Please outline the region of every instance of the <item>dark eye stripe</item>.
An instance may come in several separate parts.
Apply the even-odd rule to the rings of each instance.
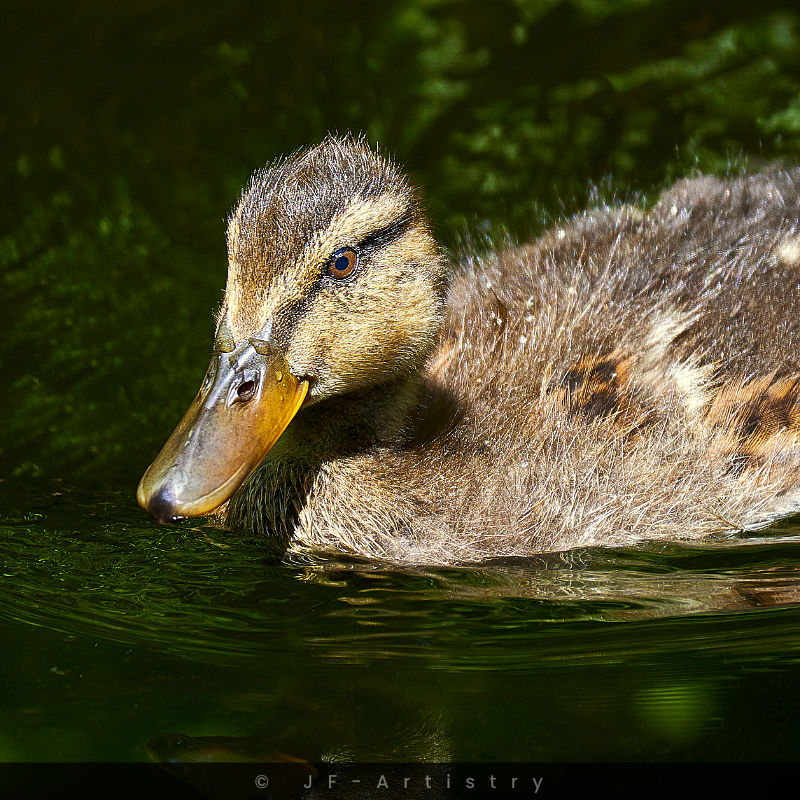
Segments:
[[[344,248],[357,250],[361,255],[373,249],[388,245],[402,236],[410,227],[414,218],[412,209],[408,208],[403,214],[387,225],[364,237],[358,244],[356,248]],[[322,284],[317,283],[309,290],[307,295],[289,308],[284,309],[284,323],[275,331],[275,335],[279,342],[285,344],[291,337],[298,322],[320,292]],[[330,260],[326,264],[324,269],[329,270]]]
[[[385,226],[363,238],[359,244],[357,250],[350,248],[343,248],[333,253],[328,262],[327,270],[329,275],[337,280],[349,277],[356,270],[358,263],[358,252],[368,251],[387,246],[407,232],[413,219],[413,213],[411,209],[407,209],[402,215]]]
[[[384,227],[364,237],[359,244],[359,250],[367,250],[385,246],[399,238],[407,231],[413,220],[413,211],[409,208],[399,217]]]

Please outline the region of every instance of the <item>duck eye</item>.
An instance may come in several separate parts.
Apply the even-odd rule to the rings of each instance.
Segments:
[[[349,277],[355,271],[358,261],[356,252],[350,248],[344,248],[333,253],[328,262],[328,274],[335,279],[341,279]]]

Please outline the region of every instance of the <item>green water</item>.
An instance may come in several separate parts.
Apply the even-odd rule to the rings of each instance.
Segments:
[[[257,736],[308,758],[343,752],[365,759],[436,760],[688,759],[692,760],[795,759],[800,669],[800,606],[769,607],[800,598],[800,526],[786,526],[772,534],[715,546],[582,551],[530,561],[500,562],[476,568],[405,571],[358,561],[291,567],[268,564],[256,549],[221,532],[146,523],[125,494],[66,492],[60,487],[37,497],[19,490],[5,524],[0,616],[5,667],[0,750],[4,759],[137,760],[144,757],[143,744],[154,734],[177,730],[195,735]]]
[[[3,326],[0,341],[0,639],[0,760],[145,760],[145,743],[156,734],[180,731],[196,736],[258,736],[281,750],[312,759],[334,754],[367,760],[797,760],[800,695],[800,524],[792,520],[755,535],[686,546],[579,551],[532,560],[418,571],[353,560],[282,566],[269,561],[256,543],[198,525],[160,526],[147,519],[132,499],[137,480],[185,408],[206,369],[212,314],[225,278],[224,218],[253,167],[335,130],[362,130],[394,152],[423,187],[439,234],[455,252],[467,239],[480,249],[493,237],[524,237],[590,201],[640,192],[645,203],[673,179],[698,169],[720,173],[764,160],[800,161],[800,13],[783,4],[578,0],[567,2],[477,2],[308,3],[302,14],[256,2],[199,5],[148,0],[114,10],[99,2],[7,3],[0,35],[4,73],[0,118],[0,290]]]

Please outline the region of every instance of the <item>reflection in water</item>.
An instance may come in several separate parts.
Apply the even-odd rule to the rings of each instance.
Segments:
[[[686,682],[669,685],[658,685],[642,689],[636,694],[635,701],[643,723],[661,738],[675,744],[689,742],[695,738],[715,710],[715,699],[713,689],[702,682]]]
[[[458,568],[414,570],[349,559],[322,558],[315,564],[275,565],[256,545],[211,528],[158,525],[142,519],[130,498],[118,495],[83,495],[61,489],[59,495],[15,493],[1,506],[0,640],[5,638],[9,688],[0,704],[0,758],[143,760],[148,739],[179,730],[204,739],[209,757],[251,756],[250,746],[280,752],[318,765],[349,760],[396,761],[789,758],[795,752],[800,618],[800,536],[791,522],[754,536],[695,544],[588,550]]]
[[[398,691],[389,686],[379,691],[374,687],[354,685],[344,689],[331,688],[326,697],[318,696],[314,703],[313,724],[303,717],[302,711],[295,716],[284,718],[288,724],[280,729],[273,726],[247,736],[191,736],[181,733],[157,734],[146,742],[147,755],[154,761],[172,763],[327,763],[378,762],[410,763],[427,762],[443,763],[453,759],[448,723],[443,708],[408,703]],[[309,687],[296,686],[297,696],[288,692],[272,701],[275,706],[296,704]],[[291,744],[291,755],[282,749]]]
[[[184,734],[162,734],[149,738],[146,747],[148,756],[183,781],[198,789],[206,796],[230,798],[234,787],[242,787],[234,796],[252,796],[252,773],[211,769],[197,769],[196,765],[256,764],[270,775],[269,786],[273,799],[299,797],[303,789],[312,789],[302,797],[332,796],[326,779],[335,773],[344,797],[373,797],[372,790],[391,764],[418,764],[445,765],[453,760],[449,727],[441,709],[403,704],[402,694],[388,685],[378,693],[375,688],[352,686],[332,691],[315,703],[313,727],[303,723],[300,714],[283,730],[268,730],[245,737],[219,736],[188,736]],[[289,741],[303,757],[276,750],[276,740],[282,746]],[[275,701],[292,704],[293,699],[288,695]],[[390,793],[381,796],[409,796],[408,792]],[[297,687],[301,696],[309,687]],[[434,767],[442,772],[445,766]]]
[[[302,796],[305,787],[310,786],[320,773],[310,762],[273,749],[256,737],[191,737],[184,734],[166,734],[153,737],[147,742],[146,749],[149,757],[178,778],[201,792],[206,797],[231,799],[262,795],[268,788],[270,800],[286,800]],[[275,767],[257,784],[250,773],[236,773],[227,770],[203,769],[204,765],[234,764],[236,763]]]
[[[495,601],[500,598],[525,598],[553,604],[551,619],[575,619],[630,620],[711,611],[728,611],[793,604],[800,600],[800,572],[794,560],[800,552],[800,535],[793,532],[780,536],[752,536],[690,545],[674,544],[646,544],[625,549],[576,550],[523,559],[499,559],[470,567],[400,570],[394,565],[377,566],[354,560],[327,560],[305,568],[301,579],[327,586],[361,585],[359,598],[341,598],[355,608],[364,608],[363,616],[370,616],[379,600],[393,591],[392,580],[427,583],[419,592],[430,592],[449,600]]]
[[[184,734],[160,734],[149,739],[146,745],[147,753],[152,760],[163,763],[265,763],[298,764],[304,767],[313,774],[317,771],[305,760],[274,749],[268,743],[257,737],[191,737]]]

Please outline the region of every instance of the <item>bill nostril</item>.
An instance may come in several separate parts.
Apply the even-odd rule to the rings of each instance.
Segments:
[[[254,396],[255,392],[256,384],[254,380],[250,379],[242,382],[237,389],[237,396],[238,400],[243,402],[248,401]]]

